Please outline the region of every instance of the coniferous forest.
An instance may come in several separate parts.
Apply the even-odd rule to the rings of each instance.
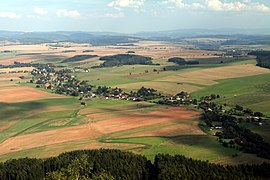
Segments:
[[[31,180],[44,179],[97,179],[101,180],[122,179],[137,180],[141,179],[145,180],[149,179],[153,180],[170,179],[270,179],[270,164],[264,163],[260,165],[250,165],[226,166],[208,163],[209,162],[196,160],[179,155],[174,156],[161,154],[157,155],[153,163],[143,156],[134,154],[129,152],[125,152],[118,150],[101,149],[99,150],[82,150],[65,153],[58,156],[45,159],[34,159],[26,158],[15,160],[9,160],[0,164],[0,180],[27,179]]]
[[[270,51],[252,51],[254,52],[250,52],[249,55],[252,55],[257,56],[257,65],[261,67],[270,68]]]

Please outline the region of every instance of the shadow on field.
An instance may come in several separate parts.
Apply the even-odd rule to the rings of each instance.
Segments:
[[[201,143],[205,142],[209,139],[207,135],[179,135],[181,136],[169,137],[168,139],[175,143],[179,144],[188,145],[197,145]]]
[[[175,71],[187,69],[198,68],[213,68],[222,66],[224,64],[200,64],[196,65],[172,65],[163,67],[167,70],[165,71]]]
[[[41,102],[31,102],[13,103],[6,103],[0,102],[0,119],[1,121],[5,120],[9,120],[13,118],[18,118],[23,116],[29,114],[29,111],[40,109],[46,106],[45,105],[45,104]]]

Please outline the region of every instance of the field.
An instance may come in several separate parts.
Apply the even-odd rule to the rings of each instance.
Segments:
[[[101,100],[81,109],[77,112],[76,117],[80,119],[78,124],[66,123],[61,123],[61,119],[65,120],[73,117],[62,117],[61,112],[66,108],[64,107],[59,111],[61,106],[56,106],[59,110],[49,113],[39,112],[35,115],[24,120],[24,123],[19,122],[8,124],[11,126],[5,131],[9,137],[4,139],[0,145],[1,160],[4,160],[10,157],[21,157],[25,156],[36,157],[45,157],[59,154],[64,149],[66,151],[83,148],[91,149],[104,147],[109,148],[117,148],[129,150],[138,153],[145,154],[148,158],[153,160],[155,154],[160,153],[181,154],[185,154],[190,157],[210,161],[223,158],[229,158],[232,154],[236,153],[235,150],[228,150],[217,144],[213,138],[207,136],[198,126],[197,117],[200,113],[182,108],[170,108],[147,103],[134,103],[118,101],[109,102]],[[16,135],[12,134],[12,130],[17,132],[22,131]],[[57,125],[55,119],[49,116],[54,116],[58,121]],[[33,121],[39,121],[40,122],[32,125]],[[208,147],[216,147],[209,151]],[[56,117],[57,112],[60,114]],[[197,152],[201,152],[199,156]]]
[[[0,162],[11,158],[30,157],[46,157],[55,156],[62,152],[80,149],[113,148],[126,150],[145,155],[151,161],[157,153],[181,154],[193,158],[222,164],[259,163],[266,161],[253,155],[242,153],[234,149],[225,148],[218,143],[215,138],[206,131],[200,128],[199,112],[180,107],[172,107],[162,106],[148,102],[136,102],[98,98],[86,100],[86,106],[82,106],[77,98],[54,94],[47,90],[35,88],[35,85],[27,83],[31,77],[29,73],[33,68],[19,68],[13,69],[1,68],[0,73]],[[255,66],[254,57],[247,57],[237,60],[230,57],[223,58],[217,57],[218,51],[196,50],[191,45],[177,44],[170,44],[162,42],[141,41],[132,46],[94,46],[87,44],[62,43],[58,44],[22,45],[1,46],[0,51],[10,50],[9,54],[0,52],[0,64],[11,64],[15,61],[22,62],[47,63],[54,63],[58,65],[64,65],[70,68],[79,67],[89,69],[89,72],[75,72],[70,74],[81,80],[88,80],[90,84],[98,86],[108,86],[121,88],[125,91],[132,91],[144,86],[154,88],[165,95],[173,95],[182,91],[188,91],[195,98],[212,94],[221,94],[219,102],[226,103],[230,106],[239,104],[257,111],[261,111],[270,117],[270,89],[269,84],[270,70]],[[96,57],[78,62],[66,63],[61,63],[64,59],[83,54],[102,56],[128,52],[126,51],[134,51],[138,54],[152,57],[154,63],[159,65],[138,65],[91,69],[91,66],[95,66],[101,63]],[[200,60],[200,65],[180,66],[166,61],[171,57],[181,57],[191,60]],[[261,135],[270,142],[269,130],[270,125],[260,127],[252,126],[248,127]],[[10,73],[10,71],[20,71],[20,73]],[[91,50],[94,52],[82,52],[86,50]],[[238,153],[238,157],[231,157]],[[220,63],[221,59],[225,63]],[[22,70],[27,72],[21,73]]]

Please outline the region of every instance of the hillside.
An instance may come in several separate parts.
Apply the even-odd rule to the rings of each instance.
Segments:
[[[110,56],[105,56],[100,58],[101,61],[106,61],[99,66],[96,67],[111,67],[115,66],[130,65],[140,64],[143,65],[152,65],[152,59],[151,57],[147,57],[138,55],[126,54],[120,54],[116,55]]]
[[[72,57],[64,60],[63,59],[62,63],[66,63],[75,62],[81,61],[92,58],[97,57],[99,56],[96,55],[76,55]]]

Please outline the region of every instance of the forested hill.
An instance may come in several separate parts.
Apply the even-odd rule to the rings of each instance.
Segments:
[[[62,61],[62,63],[76,62],[81,61],[92,58],[97,57],[97,55],[76,55],[70,58],[68,58]]]
[[[254,52],[250,52],[249,55],[252,55],[257,56],[257,65],[262,67],[269,68],[270,68],[270,51],[252,51]]]
[[[61,179],[84,179],[123,180],[141,180],[181,179],[270,179],[270,164],[265,163],[260,165],[250,165],[228,166],[217,165],[202,161],[194,160],[178,155],[174,156],[166,155],[157,155],[153,164],[143,156],[117,150],[110,150],[102,149],[100,150],[81,150],[62,154],[57,157],[47,158],[49,159],[33,159],[27,158],[16,160],[11,160],[0,164],[0,180],[23,179],[35,180],[42,179],[48,179],[52,180]]]
[[[152,59],[151,57],[147,57],[138,55],[128,54],[117,54],[119,55],[107,56],[101,57],[100,60],[104,61],[106,61],[99,66],[97,66],[94,68],[101,67],[109,67],[125,65],[132,65],[137,64],[146,65],[150,65],[154,63],[152,63]]]

